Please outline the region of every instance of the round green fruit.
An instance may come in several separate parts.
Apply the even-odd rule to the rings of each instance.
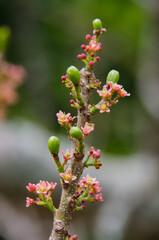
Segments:
[[[102,23],[100,19],[97,18],[93,20],[93,26],[94,30],[101,30],[102,28]]]
[[[80,141],[81,139],[82,141],[83,135],[81,129],[78,127],[72,127],[70,130],[70,136]]]
[[[48,147],[51,154],[58,154],[60,145],[60,143],[59,139],[55,136],[51,136],[48,141]]]
[[[106,83],[112,81],[110,82],[117,83],[119,79],[119,72],[115,70],[111,70],[108,74],[107,76]]]
[[[80,80],[80,73],[78,69],[74,66],[70,66],[67,70],[67,73],[70,79],[73,83],[74,84],[76,85],[79,84]]]

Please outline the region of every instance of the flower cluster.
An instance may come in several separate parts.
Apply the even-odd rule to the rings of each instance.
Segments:
[[[124,90],[123,86],[116,83],[110,82],[103,86],[102,90],[97,90],[97,92],[102,99],[95,107],[99,109],[100,111],[100,113],[109,112],[110,112],[110,109],[109,109],[112,105],[117,103],[119,98],[121,97],[130,96],[130,93],[128,93]],[[113,95],[116,94],[115,96]]]
[[[5,117],[6,113],[6,109],[7,107],[12,105],[15,104],[18,98],[17,89],[23,82],[23,80],[25,76],[25,71],[23,67],[21,66],[17,66],[9,63],[4,60],[1,54],[0,55],[0,119],[6,118]]]
[[[45,206],[46,207],[53,212],[55,212],[55,207],[53,206],[53,202],[51,196],[52,191],[54,190],[57,184],[58,183],[52,183],[54,182],[49,183],[48,181],[41,181],[40,179],[40,182],[36,184],[29,183],[26,187],[29,192],[32,192],[39,196],[35,200],[28,197],[26,199],[26,207],[28,207],[34,204],[41,205]]]
[[[83,44],[81,45],[82,51],[83,49],[85,53],[79,54],[77,56],[78,59],[83,61],[86,65],[87,70],[90,71],[90,70],[94,65],[94,64],[100,60],[100,57],[95,55],[102,50],[100,41],[99,43],[99,35],[102,34],[102,31],[106,31],[107,30],[103,29],[99,32],[94,32],[94,33],[91,37],[90,33],[85,36],[87,42],[88,40],[88,45]]]
[[[77,202],[76,210],[81,210],[85,209],[86,205],[80,205],[86,202],[86,201],[89,202],[93,203],[95,201],[104,201],[102,195],[102,193],[100,193],[102,189],[103,188],[98,185],[100,185],[99,181],[96,181],[96,178],[93,178],[88,175],[87,176],[82,178],[82,180],[78,183],[76,191],[76,195],[78,195],[79,196]]]
[[[100,154],[101,150],[99,148],[96,152],[93,146],[89,149],[91,150],[88,152],[89,154],[85,162],[85,167],[92,166],[93,166],[97,169],[98,169],[102,166],[102,162],[99,160],[100,156]],[[91,156],[92,161],[89,161],[89,160]]]

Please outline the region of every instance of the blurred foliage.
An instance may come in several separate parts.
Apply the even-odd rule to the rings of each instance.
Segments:
[[[140,145],[141,133],[145,128],[142,119],[146,113],[140,102],[137,92],[136,81],[136,76],[138,68],[138,57],[141,47],[144,42],[144,38],[141,38],[144,26],[150,13],[136,2],[131,0],[121,0],[117,1],[107,0],[49,0],[45,1],[41,0],[14,0],[10,1],[0,0],[0,7],[1,12],[0,19],[0,25],[8,25],[12,32],[12,38],[7,53],[7,58],[13,62],[23,64],[27,70],[28,78],[26,82],[20,90],[20,102],[15,106],[10,108],[10,118],[17,116],[24,117],[39,122],[52,130],[65,132],[57,125],[56,113],[61,109],[62,111],[75,113],[68,103],[70,99],[69,92],[61,83],[60,77],[64,74],[68,66],[72,64],[82,68],[82,64],[77,60],[76,55],[81,52],[80,45],[85,42],[85,34],[92,33],[92,20],[99,17],[108,31],[103,34],[101,41],[103,46],[103,50],[100,55],[101,61],[95,66],[95,74],[104,84],[106,76],[109,70],[116,69],[120,72],[120,79],[119,83],[123,85],[126,90],[131,93],[131,97],[126,99],[121,100],[119,104],[112,109],[110,114],[106,115],[95,116],[95,121],[98,129],[89,138],[90,144],[94,144],[98,147],[102,146],[102,148],[111,153],[121,154],[133,152]],[[96,93],[91,100],[96,102],[99,99]],[[140,131],[137,130],[139,125],[143,125]],[[138,116],[139,122],[135,121]]]

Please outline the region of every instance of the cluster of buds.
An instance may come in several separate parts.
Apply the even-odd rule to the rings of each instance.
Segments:
[[[54,213],[56,209],[53,205],[53,201],[51,197],[51,194],[52,192],[55,188],[57,184],[58,183],[52,183],[54,182],[49,183],[48,181],[40,181],[39,183],[35,184],[29,183],[26,187],[28,191],[34,193],[39,196],[35,200],[29,197],[26,198],[26,207],[28,207],[34,204],[47,207],[48,209]]]
[[[66,240],[74,240],[78,239],[78,236],[75,234],[71,236],[69,233]]]
[[[78,59],[83,61],[85,63],[87,71],[89,71],[93,68],[94,64],[100,60],[100,57],[95,55],[102,50],[101,45],[101,43],[99,41],[99,37],[102,33],[102,32],[107,30],[104,28],[102,28],[102,23],[100,19],[95,19],[93,22],[94,32],[93,30],[93,35],[88,34],[85,36],[86,40],[87,42],[88,40],[88,45],[82,44],[81,47],[84,51],[86,53],[78,54],[77,57]]]
[[[0,52],[0,119],[4,119],[6,114],[6,108],[16,103],[18,99],[17,89],[23,82],[23,80],[25,76],[25,71],[23,67],[21,66],[14,65],[7,62],[3,59],[3,56]]]
[[[99,148],[96,152],[93,146],[89,149],[91,150],[87,153],[89,154],[85,162],[85,167],[93,166],[97,169],[98,169],[102,166],[102,162],[98,159],[102,156],[100,154],[101,150]],[[92,161],[89,161],[89,160],[91,156]]]
[[[93,178],[88,175],[87,176],[82,178],[82,180],[78,183],[76,191],[76,195],[78,196],[77,200],[77,204],[75,209],[78,211],[79,210],[83,210],[87,207],[83,204],[86,202],[94,203],[92,202],[97,201],[104,201],[102,195],[102,193],[100,193],[102,189],[103,188],[98,185],[100,185],[99,181],[96,181],[96,178]]]

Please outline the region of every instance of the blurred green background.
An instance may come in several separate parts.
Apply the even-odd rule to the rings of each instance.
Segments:
[[[137,77],[139,65],[139,54],[149,37],[150,33],[147,28],[153,19],[153,15],[146,7],[134,1],[125,0],[119,1],[93,1],[50,0],[26,1],[22,0],[4,1],[1,0],[1,8],[0,21],[1,25],[8,25],[11,29],[12,35],[6,56],[7,60],[16,63],[24,65],[27,71],[27,78],[25,83],[19,92],[20,96],[20,100],[17,105],[9,109],[9,118],[15,117],[16,115],[24,117],[40,123],[49,128],[61,131],[57,123],[55,115],[59,109],[68,112],[72,111],[68,103],[70,99],[69,92],[61,83],[60,75],[64,74],[68,66],[72,64],[82,68],[82,63],[76,58],[77,54],[81,52],[80,45],[85,42],[85,34],[92,33],[92,20],[97,17],[102,19],[103,25],[107,29],[107,33],[103,33],[101,41],[103,46],[103,50],[100,55],[101,61],[95,66],[95,74],[104,84],[106,76],[109,70],[116,69],[120,71],[120,83],[123,84],[126,90],[131,93],[131,97],[120,101],[118,105],[113,108],[109,116],[98,116],[94,119],[100,123],[96,133],[100,142],[99,143],[105,150],[115,153],[128,153],[135,150],[138,146],[139,142],[138,140],[145,130],[143,124],[143,118],[137,123],[142,125],[141,131],[135,128],[133,119],[137,117],[134,112],[136,110],[146,117],[147,113],[143,105],[140,100],[137,85]],[[106,134],[101,134],[103,127]],[[92,100],[97,101],[96,94]]]
[[[45,0],[0,0],[0,26],[7,25],[11,30],[11,38],[9,42],[6,54],[6,60],[15,64],[20,64],[24,66],[27,72],[27,77],[22,87],[18,90],[19,94],[19,102],[8,109],[8,121],[18,118],[24,119],[35,123],[57,134],[65,134],[65,131],[57,123],[56,113],[60,110],[77,114],[69,105],[70,97],[69,92],[61,83],[61,75],[65,74],[67,67],[71,65],[76,65],[79,69],[83,67],[82,63],[77,59],[77,54],[82,52],[80,46],[82,43],[86,43],[85,36],[87,33],[92,34],[92,20],[95,18],[100,18],[107,32],[102,34],[101,40],[102,46],[102,51],[100,54],[101,61],[95,65],[94,71],[96,76],[104,85],[107,74],[111,69],[117,69],[120,73],[120,82],[131,96],[120,100],[118,104],[111,109],[111,113],[107,114],[100,114],[94,117],[94,121],[96,125],[96,130],[88,139],[88,143],[102,149],[106,153],[112,154],[118,156],[129,155],[140,151],[149,152],[158,157],[159,125],[159,98],[157,92],[158,86],[158,78],[159,50],[158,46],[159,34],[158,30],[159,24],[159,2],[156,0],[117,0]],[[128,235],[130,239],[156,240],[159,238],[136,238],[132,235]],[[95,92],[92,98],[92,103],[98,101],[99,97]]]

